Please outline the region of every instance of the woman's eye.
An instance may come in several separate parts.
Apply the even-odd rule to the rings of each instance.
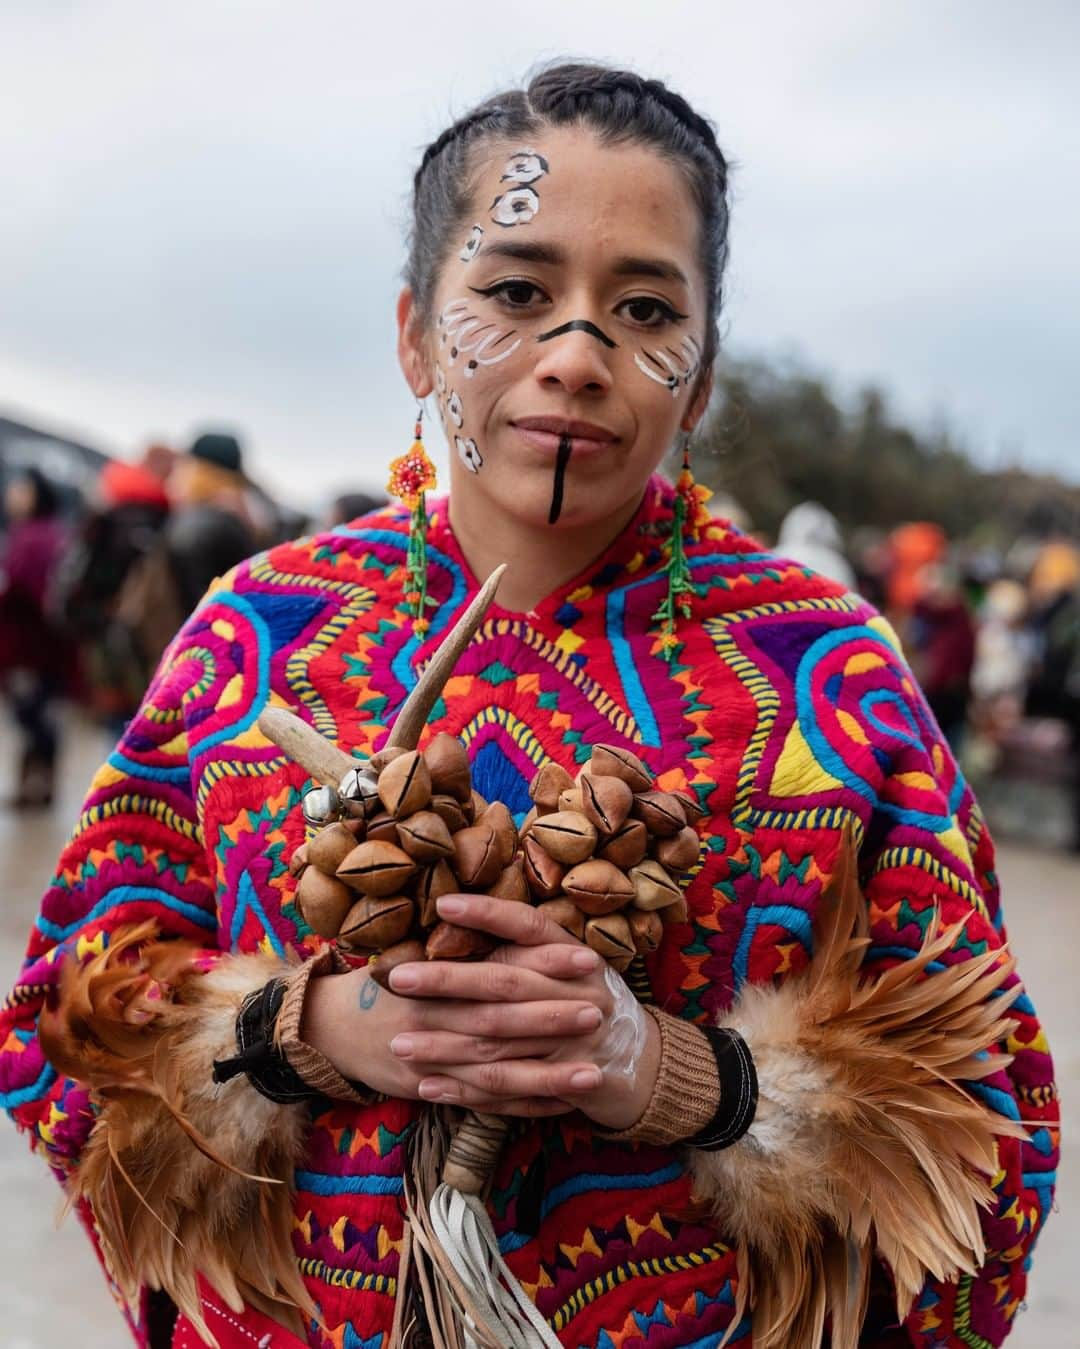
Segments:
[[[536,303],[543,297],[543,293],[537,285],[523,280],[507,280],[485,288],[471,288],[477,293],[487,298],[494,298],[510,308],[526,308]]]
[[[656,327],[683,319],[687,316],[678,312],[667,302],[657,298],[641,296],[629,299],[619,306],[619,310],[634,323],[649,327]]]

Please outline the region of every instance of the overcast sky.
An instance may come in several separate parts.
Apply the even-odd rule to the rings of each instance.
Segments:
[[[471,102],[516,79],[535,61],[566,53],[616,61],[665,78],[717,123],[721,144],[737,164],[726,342],[732,353],[798,357],[848,390],[869,379],[885,385],[903,413],[925,424],[944,418],[987,463],[1009,455],[1080,478],[1080,208],[1080,7],[1074,0],[816,1],[812,4],[563,0],[511,4],[336,0],[192,0],[169,5],[130,0],[0,0],[0,411],[21,412],[126,453],[150,435],[183,444],[198,425],[229,422],[243,430],[254,469],[286,495],[306,504],[333,487],[379,480],[410,437],[412,406],[395,364],[392,319],[408,185],[419,150]]]

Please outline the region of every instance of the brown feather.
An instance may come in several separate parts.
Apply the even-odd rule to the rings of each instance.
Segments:
[[[1015,1024],[1005,1015],[1021,988],[999,989],[1014,974],[1012,957],[996,949],[930,974],[926,968],[952,949],[965,923],[943,927],[935,914],[917,955],[871,979],[859,974],[867,943],[866,906],[858,883],[855,847],[849,835],[844,856],[822,900],[814,957],[808,969],[780,986],[750,986],[721,1024],[738,1030],[749,1043],[759,1078],[759,1110],[747,1137],[725,1152],[691,1154],[696,1194],[711,1205],[714,1218],[739,1244],[741,1274],[735,1321],[750,1306],[757,1349],[818,1349],[828,1320],[833,1349],[856,1349],[866,1308],[873,1258],[879,1254],[891,1268],[901,1320],[930,1274],[947,1280],[977,1269],[985,1254],[978,1212],[993,1203],[989,1179],[997,1169],[996,1136],[1026,1137],[1023,1127],[992,1112],[962,1086],[998,1070],[1011,1060],[998,1050]]]
[[[202,1274],[232,1310],[241,1311],[245,1302],[302,1336],[303,1320],[316,1314],[298,1271],[292,1246],[292,1175],[303,1149],[307,1113],[303,1106],[282,1106],[264,1099],[242,1077],[219,1086],[211,1080],[212,1061],[235,1054],[234,1022],[242,998],[284,971],[280,961],[266,956],[227,956],[207,973],[196,972],[190,944],[156,941],[156,927],[151,922],[115,933],[107,950],[84,964],[68,961],[62,969],[57,1004],[43,1012],[40,1029],[42,1047],[54,1068],[90,1086],[101,1109],[70,1187],[72,1200],[85,1197],[92,1207],[106,1263],[123,1295],[135,1306],[141,1285],[164,1289],[209,1345],[217,1344],[203,1317],[196,1276]]]

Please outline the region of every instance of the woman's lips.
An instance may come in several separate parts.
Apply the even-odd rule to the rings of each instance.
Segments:
[[[614,434],[601,427],[589,423],[542,418],[531,418],[513,422],[513,427],[528,445],[546,454],[555,456],[564,440],[569,440],[571,451],[575,455],[599,453],[613,446],[619,440]]]

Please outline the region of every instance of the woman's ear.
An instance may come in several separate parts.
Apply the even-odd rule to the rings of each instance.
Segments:
[[[702,377],[696,387],[682,419],[680,423],[681,429],[686,432],[692,432],[705,414],[712,393],[714,380],[711,367]]]
[[[434,383],[424,342],[424,326],[414,303],[414,296],[410,287],[404,287],[399,296],[396,309],[398,340],[397,348],[400,367],[410,388],[417,399],[422,399],[432,392]]]

